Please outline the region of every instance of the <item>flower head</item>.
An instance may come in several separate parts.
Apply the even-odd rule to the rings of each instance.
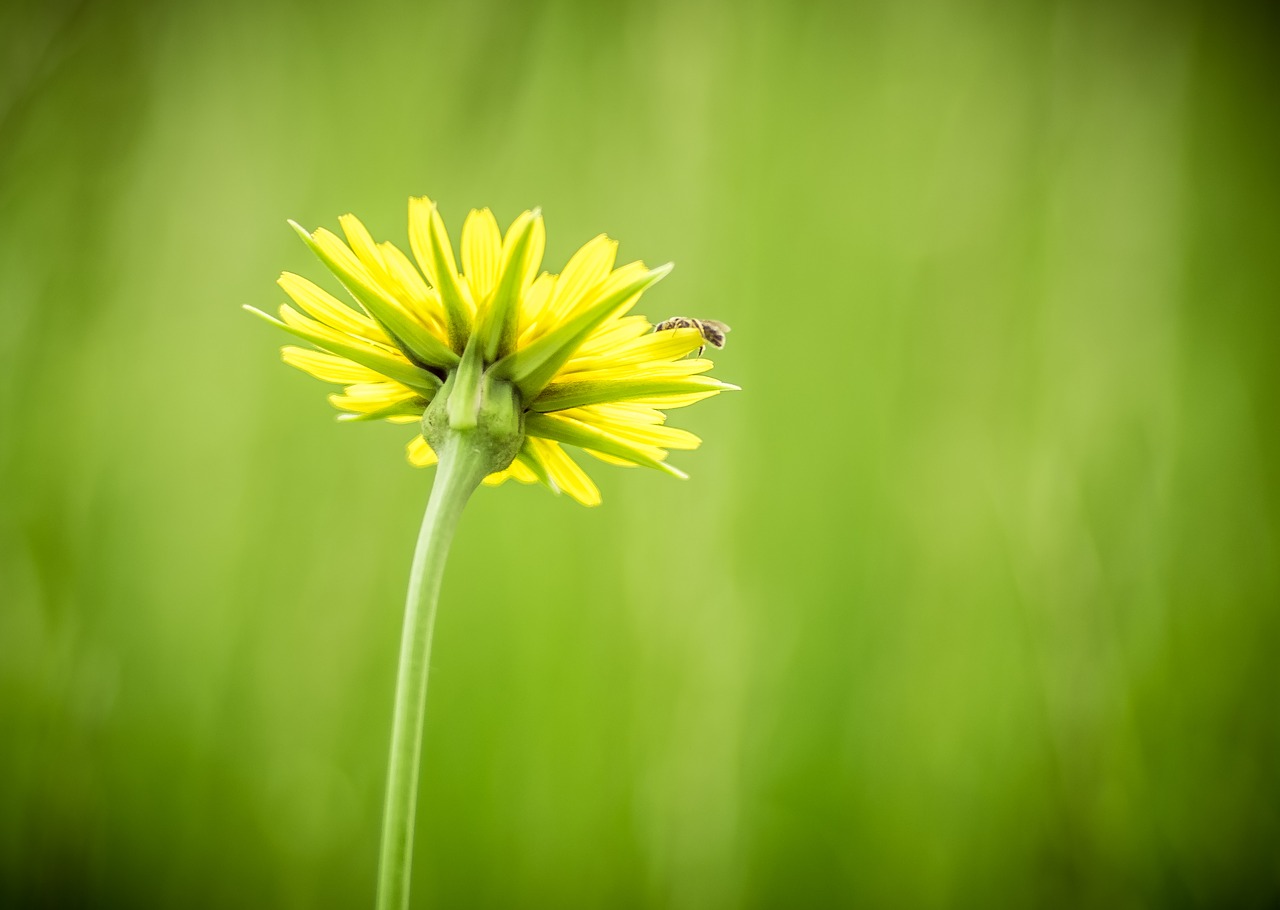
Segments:
[[[345,387],[329,399],[351,421],[421,422],[431,402],[447,388],[448,418],[457,425],[475,417],[467,409],[479,393],[480,379],[513,387],[522,411],[523,437],[513,462],[485,478],[485,484],[540,482],[589,506],[601,501],[597,487],[564,448],[571,445],[612,464],[648,466],[682,478],[686,476],[666,462],[669,450],[697,448],[701,440],[690,432],[665,426],[665,412],[737,387],[706,376],[711,360],[685,357],[707,343],[695,324],[657,332],[644,316],[629,314],[643,292],[670,271],[670,265],[652,269],[636,261],[615,268],[616,242],[601,234],[580,247],[558,275],[541,271],[546,231],[539,211],[523,212],[503,234],[489,209],[472,210],[464,224],[457,258],[435,203],[424,197],[409,202],[410,258],[390,242],[376,242],[357,218],[349,214],[339,219],[346,241],[326,230],[295,229],[357,302],[359,309],[350,308],[305,278],[285,272],[278,281],[295,305],[281,305],[279,319],[252,311],[319,349],[285,346],[282,359],[319,379]],[[436,454],[421,432],[408,443],[408,458],[414,465],[434,465]]]

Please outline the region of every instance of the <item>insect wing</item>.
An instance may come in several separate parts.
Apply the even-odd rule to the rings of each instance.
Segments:
[[[723,348],[725,343],[725,335],[730,331],[730,327],[726,324],[722,322],[714,320],[699,320],[704,338],[712,345],[718,348]]]

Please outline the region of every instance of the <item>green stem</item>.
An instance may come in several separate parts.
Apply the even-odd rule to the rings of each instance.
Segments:
[[[416,546],[409,584],[402,635],[379,863],[377,910],[405,910],[408,906],[412,860],[412,847],[432,637],[439,592],[448,550],[464,506],[489,470],[486,454],[468,438],[471,434],[452,434],[438,450],[439,463]]]

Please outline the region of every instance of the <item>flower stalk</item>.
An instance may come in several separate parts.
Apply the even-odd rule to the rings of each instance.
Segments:
[[[617,262],[618,244],[602,233],[580,247],[558,274],[542,270],[547,235],[540,210],[524,211],[503,234],[489,208],[470,212],[455,248],[434,201],[421,196],[408,201],[410,257],[392,242],[377,242],[354,214],[338,218],[345,240],[329,230],[293,227],[355,302],[350,306],[300,274],[284,273],[277,282],[291,300],[273,316],[249,306],[245,309],[315,347],[286,346],[283,361],[343,390],[328,397],[343,421],[418,424],[418,431],[407,441],[406,458],[417,467],[439,464],[414,555],[403,626],[379,863],[378,910],[407,910],[415,816],[433,628],[445,562],[462,510],[479,484],[539,483],[588,507],[600,504],[600,490],[568,451],[572,448],[609,463],[644,466],[684,479],[685,473],[667,463],[669,452],[698,448],[698,436],[666,424],[668,412],[739,387],[705,375],[714,364],[700,356],[709,340],[700,326],[723,324],[680,316],[656,325],[632,311],[641,295],[670,272],[671,267]]]
[[[440,589],[450,544],[466,503],[487,475],[507,468],[524,443],[522,406],[518,394],[509,383],[492,380],[481,373],[478,359],[465,357],[423,416],[423,432],[440,458],[414,554],[406,602],[398,670],[379,860],[377,910],[405,910],[409,905],[413,839],[432,640]],[[460,426],[449,419],[454,412],[461,414]]]

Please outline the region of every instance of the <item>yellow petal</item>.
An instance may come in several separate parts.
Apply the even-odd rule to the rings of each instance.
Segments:
[[[719,394],[720,390],[714,389],[706,392],[686,393],[675,393],[668,395],[658,395],[647,398],[635,399],[630,400],[629,403],[643,405],[667,410],[686,407]]]
[[[714,368],[714,363],[706,359],[687,359],[676,361],[656,362],[634,365],[612,366],[580,370],[566,370],[556,375],[555,382],[571,381],[578,382],[635,382],[641,380],[655,381],[693,378]],[[708,377],[707,381],[716,382]]]
[[[339,223],[343,230],[350,248],[374,279],[384,279],[386,275],[386,267],[378,245],[360,220],[352,214],[348,213],[339,217]]]
[[[464,272],[474,300],[478,305],[487,299],[496,284],[501,259],[502,237],[497,221],[489,208],[470,211],[463,227],[461,252]]]
[[[438,216],[435,205],[429,198],[425,197],[411,197],[409,201],[409,228],[410,246],[419,267],[432,287],[439,288],[439,283],[435,274],[434,257],[432,249],[432,218]],[[452,248],[446,251],[447,258],[452,259]]]
[[[698,348],[706,345],[699,330],[688,328],[668,330],[626,337],[633,328],[618,326],[609,339],[596,342],[588,341],[566,365],[565,371],[578,371],[676,361]]]
[[[286,305],[281,305],[279,320],[251,307],[245,309],[310,342],[330,353],[341,356],[367,367],[388,378],[397,380],[410,387],[417,389],[430,399],[440,387],[441,381],[434,375],[408,362],[400,353],[363,338],[348,335],[305,316]]]
[[[501,471],[490,474],[483,479],[484,484],[490,486],[498,486],[510,479],[523,484],[531,484],[537,482],[537,477],[534,472],[518,458],[507,468]]]
[[[444,311],[438,294],[426,284],[421,275],[401,250],[389,241],[378,244],[386,266],[387,277],[400,299],[408,304],[410,309],[444,341],[446,337]]]
[[[610,274],[616,256],[617,243],[601,233],[578,250],[569,261],[557,280],[555,290],[549,308],[553,319],[558,323],[572,316],[584,302],[594,298],[591,292]]]
[[[665,450],[654,446],[625,439],[582,420],[559,413],[529,413],[526,418],[526,430],[529,435],[597,451],[640,464],[683,479],[687,478],[687,474],[664,461],[669,453]]]
[[[638,405],[633,402],[627,401],[593,405],[583,408],[607,420],[648,425],[659,425],[664,424],[667,416],[659,410],[647,405]]]
[[[334,340],[359,349],[367,350],[371,353],[391,358],[407,366],[412,366],[399,350],[361,336],[354,336],[336,329],[324,323],[307,317],[287,305],[281,305],[279,310],[280,318],[286,325],[312,332],[322,339]]]
[[[359,365],[346,358],[323,352],[314,351],[294,346],[287,346],[281,349],[283,361],[323,381],[342,384],[376,382],[382,381],[385,377],[370,368]]]
[[[601,501],[599,490],[590,478],[557,442],[535,437],[530,437],[531,446],[547,472],[557,487],[585,506],[597,506]]]
[[[521,303],[521,337],[517,347],[523,347],[544,333],[553,324],[548,312],[548,305],[555,283],[555,276],[545,273],[538,277],[524,293]]]
[[[690,432],[637,419],[617,408],[610,410],[602,410],[601,406],[593,405],[556,412],[560,415],[581,421],[625,441],[638,445],[662,449],[693,450],[701,444],[701,439]]]
[[[446,368],[456,365],[458,356],[406,303],[395,295],[347,246],[341,239],[327,230],[319,229],[310,234],[294,222],[294,228],[308,245],[337,277],[367,312],[385,326],[395,343],[423,364]]]
[[[394,404],[418,397],[416,392],[398,383],[389,381],[355,383],[347,387],[341,395],[330,395],[330,401],[338,408],[359,413],[368,413],[386,408]]]
[[[333,260],[340,269],[371,285],[378,284],[368,268],[346,243],[334,233],[324,228],[318,228],[309,235],[320,251]]]
[[[407,458],[415,466],[423,467],[436,464],[438,459],[436,454],[420,434],[409,442],[407,448]]]
[[[642,316],[631,316],[615,317],[606,321],[593,332],[579,347],[565,367],[579,359],[586,359],[603,355],[649,333],[652,327],[648,320]]]
[[[348,307],[309,280],[293,273],[283,272],[276,282],[303,311],[327,326],[350,335],[375,341],[390,347],[391,341],[381,327],[371,318]]]

